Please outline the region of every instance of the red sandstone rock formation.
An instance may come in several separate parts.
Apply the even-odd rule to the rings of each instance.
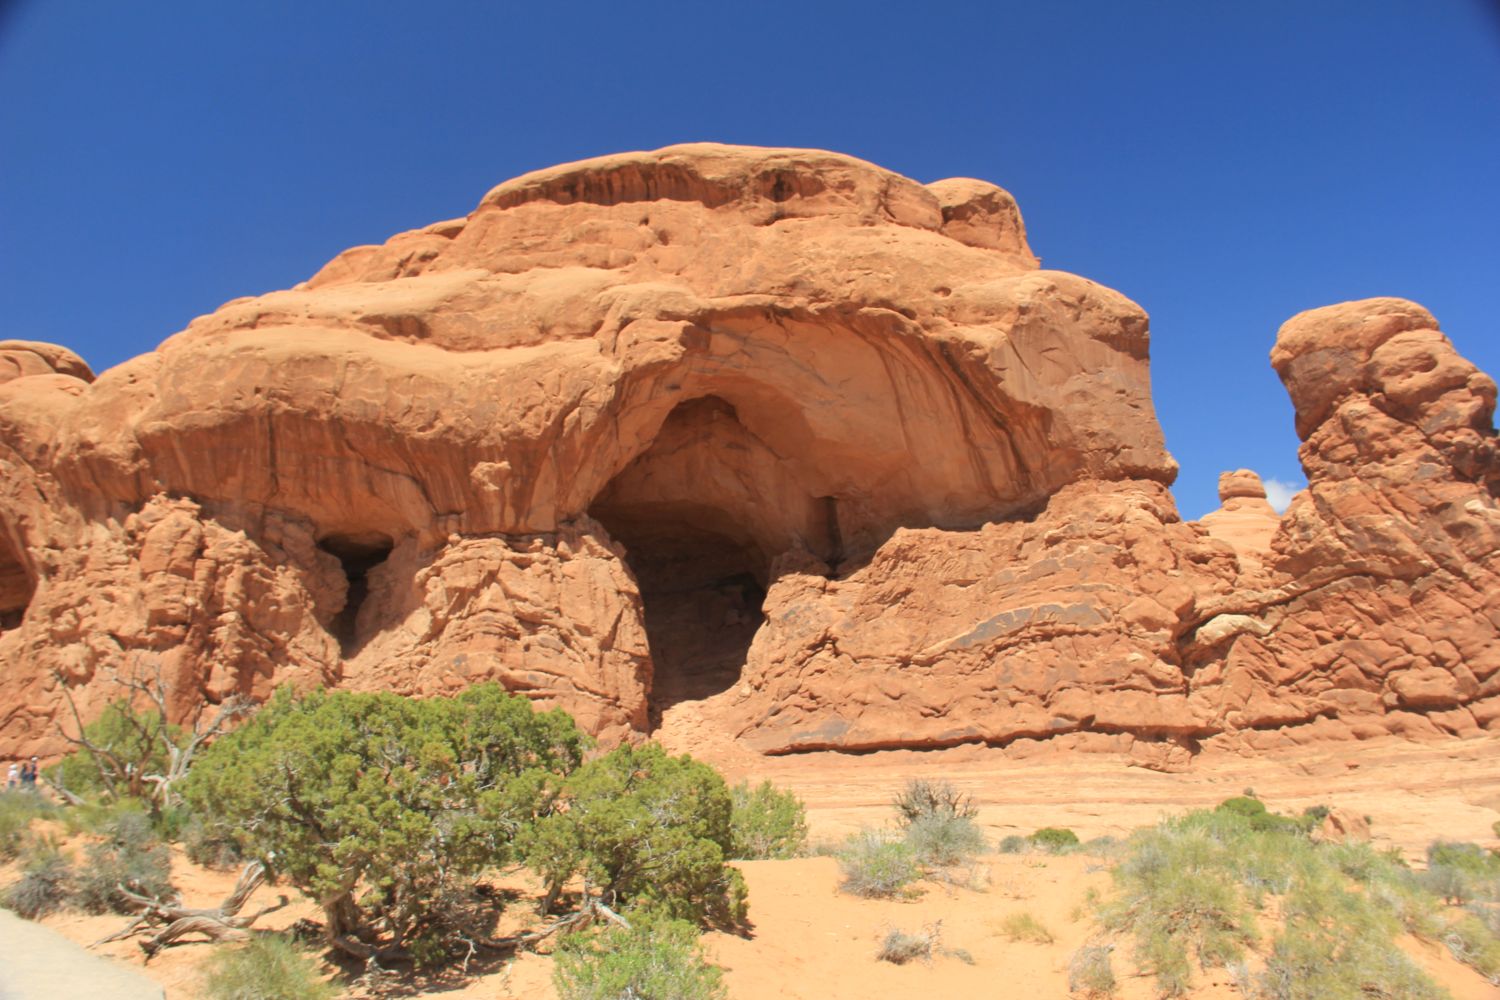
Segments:
[[[1219,641],[1211,654],[1231,696],[1224,704],[1224,720],[1233,726],[1265,728],[1315,721],[1303,733],[1266,733],[1256,743],[1288,738],[1358,736],[1388,731],[1419,735],[1475,732],[1500,722],[1500,457],[1493,425],[1496,383],[1457,354],[1424,308],[1399,299],[1374,299],[1305,312],[1282,326],[1271,360],[1293,397],[1308,489],[1293,500],[1272,543],[1270,587],[1240,591],[1220,607],[1248,612],[1247,626]]]
[[[1258,570],[1270,553],[1271,542],[1280,524],[1280,517],[1268,501],[1266,491],[1258,475],[1250,470],[1242,469],[1221,474],[1218,489],[1221,506],[1198,521],[1213,537],[1229,543],[1246,569]]]
[[[528,175],[495,188],[469,216],[345,252],[297,289],[231,302],[149,353],[94,379],[71,353],[35,345],[0,345],[15,374],[0,387],[0,575],[8,626],[0,639],[0,756],[50,746],[64,684],[89,713],[114,694],[109,675],[160,671],[183,707],[294,682],[439,694],[489,678],[570,711],[607,739],[648,732],[689,705],[723,737],[764,752],[1051,739],[1129,749],[1158,766],[1217,733],[1347,713],[1387,721],[1389,710],[1483,703],[1493,671],[1469,640],[1433,646],[1375,677],[1351,635],[1331,660],[1306,645],[1343,625],[1356,566],[1377,601],[1394,579],[1419,622],[1444,599],[1495,612],[1471,573],[1493,565],[1493,439],[1484,405],[1463,408],[1443,371],[1420,367],[1447,342],[1428,325],[1380,355],[1338,323],[1289,323],[1276,360],[1297,401],[1311,488],[1280,529],[1265,577],[1247,592],[1236,548],[1179,519],[1166,488],[1175,476],[1148,398],[1146,315],[1125,297],[1079,277],[1037,269],[1013,198],[979,180],[918,183],[835,153],[696,145],[590,160]],[[1322,427],[1359,421],[1358,400],[1420,437],[1424,480]],[[1381,530],[1366,514],[1384,503],[1406,517],[1401,553],[1364,554]],[[1377,485],[1352,477],[1351,460],[1393,464]]]

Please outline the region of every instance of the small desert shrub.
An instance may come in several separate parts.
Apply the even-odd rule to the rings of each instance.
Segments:
[[[909,933],[893,928],[886,935],[877,953],[878,960],[900,965],[916,960],[930,961],[938,938],[938,933],[935,927],[929,927],[918,933]]]
[[[21,879],[6,891],[4,905],[24,918],[35,920],[62,907],[70,895],[72,874],[69,864],[54,842],[36,841],[23,854],[23,873]]]
[[[1449,995],[1386,939],[1361,937],[1346,926],[1321,927],[1303,920],[1294,920],[1278,935],[1259,981],[1260,995],[1271,1000],[1362,1000],[1367,997],[1400,998],[1404,1000],[1445,1000]]]
[[[1190,989],[1191,966],[1224,966],[1266,1000],[1355,1000],[1378,997],[1424,1000],[1442,995],[1437,987],[1395,944],[1402,931],[1432,936],[1443,927],[1434,900],[1399,859],[1361,844],[1316,844],[1294,825],[1239,799],[1239,805],[1194,813],[1133,835],[1115,872],[1117,895],[1100,909],[1106,927],[1133,935],[1136,961],[1155,975],[1162,996],[1181,996]],[[1256,943],[1251,910],[1263,906],[1267,895],[1275,896],[1284,922],[1271,944],[1263,973],[1252,978],[1243,963],[1246,948]]]
[[[1331,809],[1328,805],[1320,804],[1308,807],[1303,810],[1302,816],[1310,820],[1313,825],[1320,824],[1331,813]]]
[[[275,934],[265,934],[256,937],[244,947],[220,948],[203,965],[205,973],[203,984],[204,996],[210,1000],[331,1000],[335,991],[320,978],[313,960],[288,939]]]
[[[120,817],[128,815],[146,818],[148,825],[150,821],[144,803],[137,798],[125,797],[117,800],[92,799],[62,811],[60,815],[69,834],[88,833],[107,836]]]
[[[117,887],[122,885],[134,892],[150,897],[164,897],[171,894],[169,849],[155,839],[150,822],[143,813],[125,812],[118,815],[106,831],[106,839],[87,848],[84,864],[77,878],[76,899],[81,908],[91,913],[115,912],[125,914],[135,910]]]
[[[1424,939],[1433,939],[1439,936],[1444,928],[1438,900],[1423,888],[1417,875],[1408,869],[1393,864],[1388,868],[1377,869],[1362,881],[1370,901],[1393,916],[1407,932]]]
[[[906,894],[908,885],[922,875],[914,853],[906,843],[878,831],[864,831],[848,838],[837,859],[844,877],[840,887],[845,891],[867,898],[892,898]]]
[[[1248,818],[1266,814],[1268,810],[1264,803],[1252,795],[1242,795],[1222,801],[1215,808],[1215,812],[1226,812]]]
[[[1456,867],[1441,865],[1428,868],[1420,877],[1422,884],[1426,890],[1445,902],[1462,906],[1472,898],[1475,891],[1475,880],[1472,874]]]
[[[1493,934],[1500,936],[1500,906],[1493,903],[1471,903],[1466,907],[1467,911],[1481,921]]]
[[[1309,812],[1300,819],[1285,816],[1272,812],[1257,798],[1248,795],[1227,799],[1216,807],[1215,812],[1236,816],[1245,820],[1251,829],[1259,832],[1274,831],[1307,833],[1322,819],[1314,820]]]
[[[1346,875],[1358,881],[1365,881],[1371,879],[1391,865],[1399,866],[1408,871],[1398,856],[1379,853],[1366,841],[1346,841],[1324,844],[1319,849],[1323,858]]]
[[[970,863],[987,848],[984,834],[971,818],[950,814],[934,813],[914,819],[905,828],[905,842],[911,849],[919,865],[942,868],[950,868]]]
[[[21,851],[26,833],[33,819],[52,811],[54,807],[39,795],[28,791],[6,790],[0,792],[0,860],[14,859]]]
[[[195,863],[211,869],[228,869],[237,867],[245,861],[244,852],[239,839],[232,828],[194,813],[183,826],[180,841],[188,858]]]
[[[1250,910],[1242,895],[1230,850],[1206,826],[1189,818],[1135,833],[1127,854],[1114,871],[1118,895],[1101,909],[1101,920],[1110,929],[1134,934],[1136,961],[1153,972],[1163,996],[1180,996],[1189,989],[1191,961],[1195,956],[1201,966],[1223,965],[1243,958],[1244,947],[1254,941]]]
[[[1036,831],[1029,839],[1036,848],[1047,853],[1056,854],[1070,853],[1078,848],[1080,844],[1079,837],[1070,829],[1066,828],[1046,827]]]
[[[806,848],[807,830],[805,807],[793,792],[777,790],[768,780],[753,789],[745,781],[731,789],[731,856],[736,859],[785,859],[799,856]]]
[[[1500,985],[1500,938],[1477,916],[1465,916],[1448,929],[1442,940],[1458,960],[1473,967],[1495,985]]]
[[[1427,888],[1446,901],[1459,905],[1478,899],[1500,900],[1500,858],[1473,843],[1437,841],[1430,845],[1427,852],[1428,868],[1421,879]]]
[[[1008,835],[1000,840],[997,846],[997,851],[1002,854],[1020,854],[1032,850],[1033,844],[1030,838],[1022,835]]]
[[[1113,858],[1119,856],[1123,848],[1123,843],[1117,838],[1106,835],[1088,840],[1079,845],[1079,853],[1098,858]]]
[[[1427,857],[1429,866],[1443,866],[1454,867],[1480,874],[1500,874],[1500,858],[1476,844],[1468,842],[1436,841],[1428,846]]]
[[[1055,937],[1032,913],[1024,912],[1012,913],[1003,918],[1000,924],[1000,933],[1010,941],[1021,941],[1042,944],[1052,943]]]
[[[654,1000],[721,1000],[726,995],[721,970],[707,962],[698,943],[698,929],[688,922],[645,913],[631,914],[631,928],[611,927],[599,932],[572,935],[564,940],[556,952],[553,981],[561,1000],[619,1000],[626,997]]]
[[[843,842],[837,840],[821,838],[810,843],[806,851],[812,857],[836,858],[840,855],[844,848]]]
[[[1080,948],[1070,956],[1068,971],[1068,989],[1072,993],[1091,998],[1112,996],[1117,986],[1110,955],[1111,946],[1101,945],[1089,945]]]
[[[1327,865],[1352,880],[1369,903],[1396,920],[1405,931],[1425,939],[1434,939],[1440,936],[1445,926],[1440,910],[1439,900],[1427,888],[1420,874],[1411,870],[1396,852],[1379,852],[1367,842],[1345,842],[1299,847],[1306,855],[1301,864],[1304,871],[1311,865]]]
[[[960,792],[947,780],[931,781],[924,779],[912,779],[894,799],[893,805],[898,814],[898,822],[904,827],[920,819],[935,816],[954,817],[972,820],[979,812],[969,796]]]

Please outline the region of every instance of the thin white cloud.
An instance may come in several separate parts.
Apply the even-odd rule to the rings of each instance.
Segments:
[[[1263,483],[1267,496],[1267,500],[1277,513],[1283,513],[1289,505],[1294,494],[1305,488],[1305,483],[1294,483],[1273,478],[1265,478]]]

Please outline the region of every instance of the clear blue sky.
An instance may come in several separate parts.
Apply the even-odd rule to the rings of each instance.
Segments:
[[[1124,291],[1152,314],[1154,394],[1169,446],[1184,469],[1176,490],[1184,517],[1214,508],[1217,473],[1244,465],[1281,480],[1300,480],[1290,406],[1266,359],[1278,325],[1302,308],[1384,293],[1417,299],[1433,311],[1460,350],[1491,374],[1500,374],[1500,11],[1484,0],[1180,2],[756,3],[400,3],[0,0],[0,336],[63,342],[100,370],[145,350],[230,298],[291,286],[344,248],[469,211],[491,185],[527,170],[587,156],[696,140],[828,148],[860,156],[923,181],[958,175],[990,179],[1016,193],[1043,264],[1079,273]]]

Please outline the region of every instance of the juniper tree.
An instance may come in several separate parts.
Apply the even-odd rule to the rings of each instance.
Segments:
[[[182,789],[191,806],[239,825],[245,846],[322,906],[327,942],[361,958],[436,960],[453,940],[443,901],[485,868],[511,860],[516,836],[549,809],[562,778],[579,766],[587,740],[563,711],[535,713],[528,702],[487,683],[450,698],[410,699],[389,693],[316,692],[300,698],[284,688],[242,728],[216,742],[200,759]]]

